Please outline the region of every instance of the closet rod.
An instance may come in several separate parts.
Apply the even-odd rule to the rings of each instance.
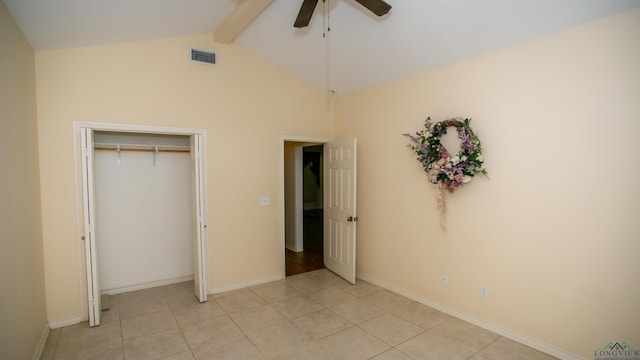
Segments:
[[[157,151],[155,145],[120,145],[120,151],[132,151],[153,152]],[[158,152],[191,152],[190,147],[186,146],[158,146]],[[117,151],[118,145],[106,144],[94,144],[94,150],[113,151]]]

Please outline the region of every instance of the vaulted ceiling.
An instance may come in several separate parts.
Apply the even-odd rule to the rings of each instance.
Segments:
[[[640,6],[640,0],[385,0],[393,7],[389,13],[381,17],[375,16],[354,0],[333,0],[319,1],[309,27],[300,30],[292,27],[303,0],[257,0],[267,7],[251,16],[246,27],[232,42],[250,49],[318,88],[335,90],[340,95],[552,33],[635,7]],[[6,4],[35,50],[60,49],[204,33],[214,34],[229,16],[236,13],[238,8],[256,0],[4,0]]]

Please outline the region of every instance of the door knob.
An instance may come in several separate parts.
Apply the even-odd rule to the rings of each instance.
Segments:
[[[358,217],[357,216],[353,217],[354,216],[350,216],[348,217],[347,218],[347,222],[356,222],[358,221]]]

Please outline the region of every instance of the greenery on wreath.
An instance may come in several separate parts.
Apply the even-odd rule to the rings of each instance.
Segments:
[[[482,150],[480,141],[470,127],[470,119],[455,118],[433,123],[429,117],[424,124],[425,129],[412,134],[402,134],[410,139],[408,146],[417,155],[417,159],[429,177],[430,182],[453,193],[459,186],[470,181],[477,174],[487,175],[487,171],[483,166]],[[452,156],[441,143],[441,137],[446,134],[449,127],[455,127],[461,143],[459,154]]]

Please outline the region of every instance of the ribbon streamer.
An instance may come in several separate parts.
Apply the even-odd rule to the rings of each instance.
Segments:
[[[436,191],[437,203],[437,207],[440,211],[440,225],[442,229],[446,232],[447,231],[446,224],[446,201],[445,197],[446,193],[443,190],[444,185],[440,184],[439,185],[435,187]]]

